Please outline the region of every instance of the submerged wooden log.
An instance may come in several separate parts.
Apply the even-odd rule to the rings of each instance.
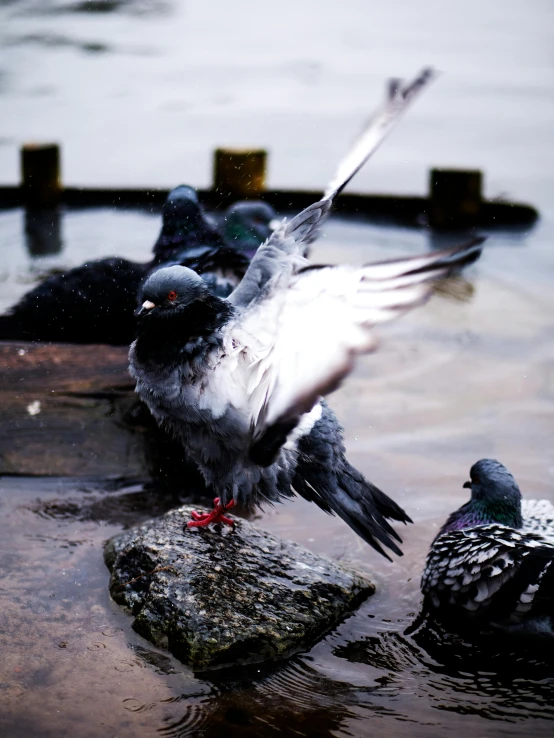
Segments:
[[[115,601],[129,610],[134,617],[133,628],[156,645],[165,647],[180,660],[199,670],[278,659],[310,646],[324,635],[374,591],[374,586],[353,572],[294,543],[277,538],[244,520],[237,520],[234,529],[205,528],[192,531],[185,527],[193,508],[185,506],[111,539],[105,547],[105,560],[111,572],[110,593]]]
[[[121,476],[147,478],[167,474],[168,467],[181,475],[185,468],[181,451],[155,425],[149,414],[139,402],[134,392],[134,384],[127,371],[127,348],[91,345],[0,343],[0,474],[74,476]]]

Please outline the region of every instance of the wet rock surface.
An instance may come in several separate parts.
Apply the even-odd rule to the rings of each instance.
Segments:
[[[109,540],[105,549],[105,561],[111,572],[110,591],[115,602],[130,610],[134,618],[133,629],[158,646],[164,646],[179,659],[198,671],[231,665],[279,659],[312,645],[375,590],[372,584],[355,573],[292,542],[277,538],[246,521],[237,519],[234,529],[205,528],[192,531],[185,527],[193,508],[185,506]]]

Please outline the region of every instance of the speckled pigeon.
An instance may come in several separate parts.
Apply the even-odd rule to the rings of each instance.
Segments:
[[[471,489],[471,499],[451,515],[434,540],[428,555],[422,583],[426,609],[473,620],[517,632],[554,636],[554,506],[547,500],[522,500],[520,490],[511,473],[497,460],[483,459],[473,465],[470,472],[471,480],[462,485]]]

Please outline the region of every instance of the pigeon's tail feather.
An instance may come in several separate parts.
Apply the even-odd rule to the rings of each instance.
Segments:
[[[294,491],[306,499],[315,503],[327,513],[338,515],[366,542],[385,557],[390,559],[383,546],[397,554],[403,555],[397,543],[402,542],[400,537],[387,521],[393,520],[405,523],[412,522],[402,508],[369,481],[346,460],[341,428],[334,414],[326,404],[322,402],[322,415],[310,432],[299,440],[296,472],[292,484]]]
[[[334,474],[328,474],[325,482],[320,479],[317,488],[307,479],[297,479],[294,484],[295,491],[305,498],[314,502],[326,512],[337,515],[368,544],[381,554],[390,560],[389,556],[383,547],[388,548],[400,557],[403,553],[397,544],[403,540],[386,520],[390,519],[405,523],[412,522],[408,515],[390,498],[366,479],[344,459],[341,470]]]
[[[396,542],[402,543],[402,539],[386,520],[390,519],[405,523],[412,522],[406,513],[390,498],[365,478],[344,459],[344,467],[341,474],[337,476],[337,487],[328,495],[322,495],[331,510],[340,517],[365,541],[385,557],[390,558],[381,546],[385,546],[401,557],[402,552]]]
[[[297,245],[304,246],[304,256],[308,246],[317,238],[319,230],[330,210],[335,199],[367,161],[394,127],[411,104],[436,76],[435,70],[424,68],[412,82],[403,85],[401,79],[390,80],[384,105],[367,122],[362,133],[340,163],[334,176],[328,185],[322,199],[307,208],[285,225],[283,234],[287,238],[293,238]]]
[[[402,539],[386,520],[392,520],[407,523],[412,521],[402,508],[363,476],[343,458],[340,470],[335,473],[327,473],[324,478],[320,474],[315,478],[311,475],[300,472],[294,482],[294,490],[306,499],[314,502],[326,512],[337,515],[368,544],[381,554],[390,560],[390,556],[384,551],[383,546],[400,556],[402,552],[397,543],[402,543]]]

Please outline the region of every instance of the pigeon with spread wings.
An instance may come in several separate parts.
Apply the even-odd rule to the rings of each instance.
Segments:
[[[372,350],[376,342],[373,326],[393,318],[426,301],[432,290],[431,281],[475,260],[480,255],[482,238],[459,247],[417,257],[360,267],[312,267],[303,255],[339,192],[364,163],[417,92],[427,84],[432,73],[425,72],[406,88],[398,86],[341,167],[341,173],[322,199],[276,230],[255,255],[243,280],[227,300],[210,295],[204,282],[191,270],[179,266],[158,270],[143,286],[143,305],[138,314],[138,336],[130,350],[130,369],[137,382],[136,389],[159,423],[172,431],[217,494],[213,513],[195,515],[190,527],[228,521],[223,512],[237,503],[250,506],[299,494],[340,517],[381,554],[384,546],[400,555],[400,538],[387,520],[410,521],[405,512],[347,462],[340,425],[321,397],[335,389],[352,367],[356,355]]]

